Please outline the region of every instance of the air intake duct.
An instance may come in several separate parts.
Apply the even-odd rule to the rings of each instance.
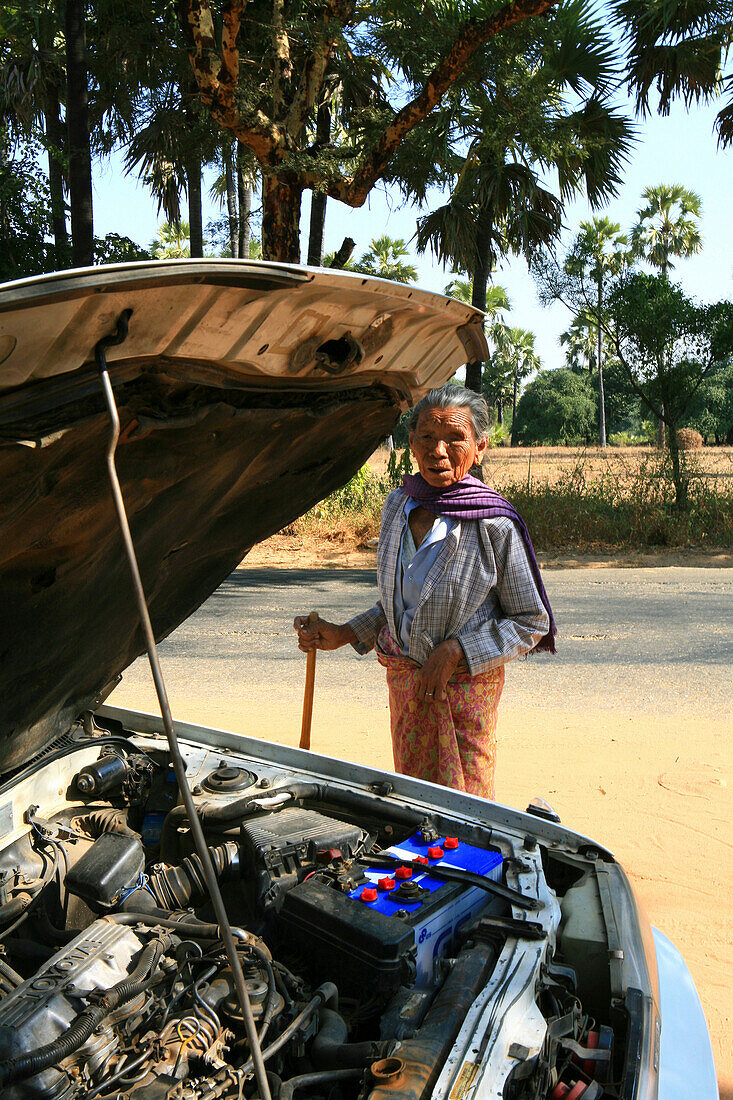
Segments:
[[[193,853],[176,866],[173,866],[149,876],[147,882],[147,889],[162,909],[172,910],[187,908],[193,896],[206,896],[207,890],[200,857],[197,853]],[[219,846],[208,849],[217,878],[221,878],[238,866],[239,860],[237,842],[229,841]]]

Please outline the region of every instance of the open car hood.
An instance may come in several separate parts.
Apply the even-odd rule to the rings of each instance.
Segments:
[[[98,701],[144,647],[105,467],[109,425],[93,351],[98,340],[113,333],[123,310],[132,310],[127,340],[106,352],[122,425],[117,464],[156,638],[166,637],[210,595],[256,543],[272,535],[353,476],[404,410],[433,386],[445,383],[466,360],[486,358],[481,313],[454,300],[365,276],[260,262],[186,260],[85,269],[0,286],[0,773],[27,762]]]

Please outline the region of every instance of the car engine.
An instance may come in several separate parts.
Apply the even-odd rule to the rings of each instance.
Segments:
[[[236,940],[273,1100],[290,1100],[294,1094],[337,1100],[423,1100],[428,1097],[581,1100],[620,1096],[626,1026],[611,1010],[606,944],[592,927],[587,861],[560,859],[541,850],[534,836],[509,836],[393,799],[388,782],[366,789],[271,768],[232,753],[218,759],[206,748],[187,746],[186,761],[193,795]],[[79,1097],[197,1100],[257,1096],[252,1057],[233,980],[163,741],[102,730],[95,743],[45,765],[0,797],[0,815],[14,814],[0,857],[0,1089],[5,1100],[69,1100]]]

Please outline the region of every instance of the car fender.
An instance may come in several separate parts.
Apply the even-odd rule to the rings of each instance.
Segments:
[[[719,1095],[711,1042],[701,1003],[691,975],[681,955],[667,937],[657,929],[652,928],[657,960],[661,1021],[658,1100],[687,1100],[692,1094],[699,1100],[719,1100]]]

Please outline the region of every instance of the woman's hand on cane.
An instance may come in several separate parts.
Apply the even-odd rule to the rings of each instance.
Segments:
[[[463,651],[459,642],[454,639],[448,639],[435,648],[426,662],[418,672],[416,678],[416,686],[418,694],[427,702],[445,701],[447,697],[446,686],[463,656]]]
[[[309,621],[309,615],[295,617],[293,625],[298,634],[298,645],[300,650],[306,653],[314,649],[327,651],[334,650],[357,640],[353,630],[347,625],[339,625],[320,618],[313,625]]]

